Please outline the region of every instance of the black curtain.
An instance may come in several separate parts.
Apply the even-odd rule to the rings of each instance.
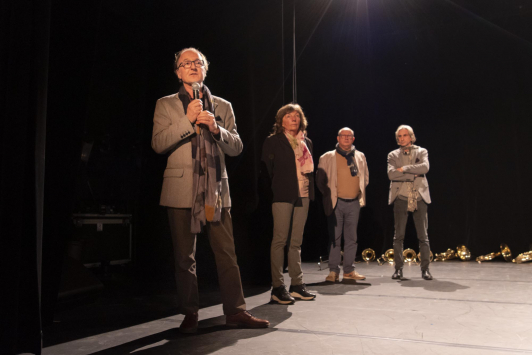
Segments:
[[[392,133],[402,123],[414,127],[420,145],[430,150],[431,171],[428,176],[432,199],[429,232],[433,253],[464,243],[477,255],[493,252],[505,241],[516,254],[530,249],[531,238],[527,232],[531,193],[526,187],[530,169],[525,157],[530,148],[531,105],[532,8],[526,3],[520,6],[498,1],[439,1],[429,4],[423,1],[296,1],[296,38],[298,98],[309,120],[309,136],[313,141],[316,164],[321,154],[334,148],[338,128],[348,126],[355,130],[357,148],[366,154],[372,180],[367,189],[368,206],[362,209],[359,230],[359,249],[371,247],[380,254],[391,247],[393,235],[393,211],[387,203],[389,182],[386,172],[386,154],[397,147]],[[72,193],[84,135],[93,140],[91,182],[94,200],[100,204],[126,205],[134,215],[135,264],[150,279],[152,274],[173,275],[171,248],[165,210],[158,203],[166,157],[155,154],[150,146],[153,112],[157,98],[177,92],[178,82],[171,70],[174,51],[193,45],[205,53],[211,64],[206,83],[212,91],[232,103],[245,152],[227,160],[231,192],[235,240],[244,282],[267,279],[272,222],[271,207],[257,187],[261,147],[271,129],[276,111],[292,99],[292,14],[294,1],[254,2],[236,0],[214,3],[207,1],[188,3],[165,0],[155,2],[118,0],[81,3],[55,0],[53,5],[48,120],[45,249],[59,253],[70,233],[72,205],[83,197]],[[319,194],[310,208],[302,254],[305,260],[315,260],[327,252],[327,225]],[[182,36],[195,26],[196,20],[183,15],[199,6],[209,7],[194,35]],[[45,263],[44,276],[60,274],[60,264]],[[415,231],[410,223],[405,246],[416,248]],[[201,260],[202,270],[209,270],[210,254]]]
[[[0,346],[2,354],[41,353],[40,286],[44,172],[48,52],[50,12],[50,1],[10,1],[2,2],[0,14],[1,32],[0,97],[2,117],[0,124],[1,139],[0,162],[0,214],[2,250],[1,282],[2,330],[0,334]]]

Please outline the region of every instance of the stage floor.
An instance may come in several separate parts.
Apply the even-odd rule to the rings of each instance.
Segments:
[[[248,309],[255,315],[271,322],[270,328],[254,330],[225,328],[221,304],[200,309],[200,329],[196,335],[181,335],[177,329],[184,316],[177,315],[48,347],[43,350],[44,355],[121,354],[276,354],[422,354],[487,354],[532,353],[532,263],[518,265],[502,262],[471,262],[450,261],[432,263],[430,270],[435,280],[424,282],[418,265],[405,265],[404,271],[405,281],[392,280],[393,266],[388,264],[380,266],[375,262],[357,264],[357,271],[368,278],[362,282],[332,284],[323,282],[329,270],[319,270],[317,263],[304,263],[305,281],[309,289],[319,294],[315,301],[301,301],[289,306],[268,304],[271,292],[267,291],[247,298]],[[285,281],[289,285],[289,277],[285,274]]]

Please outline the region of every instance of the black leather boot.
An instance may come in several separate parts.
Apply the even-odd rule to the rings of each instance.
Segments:
[[[397,269],[399,270],[396,270],[392,277],[392,279],[396,279],[396,280],[398,279],[399,280],[403,278],[403,270],[401,269]]]

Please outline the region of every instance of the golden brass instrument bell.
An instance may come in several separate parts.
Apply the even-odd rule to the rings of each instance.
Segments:
[[[412,249],[408,248],[403,251],[403,257],[405,262],[409,262],[410,263],[412,262],[416,262],[416,252]]]
[[[476,257],[476,261],[480,263],[484,261],[490,261],[499,256],[502,255],[506,261],[512,261],[512,256],[511,251],[507,245],[503,243],[500,246],[500,250],[499,252],[495,252],[482,256]]]
[[[384,256],[386,261],[390,263],[393,263],[394,259],[394,251],[393,249],[389,249],[385,252]]]
[[[393,249],[389,249],[377,260],[380,266],[387,262],[389,263],[393,263],[394,259],[394,253]]]
[[[434,259],[434,255],[432,251],[430,251],[430,254],[429,259],[431,263]],[[417,255],[418,260],[421,260],[421,253],[420,251]]]
[[[459,258],[463,261],[469,261],[471,258],[471,253],[468,248],[464,245],[461,245],[457,246],[457,254]]]
[[[499,252],[495,252],[482,256],[477,257],[476,260],[479,264],[480,263],[484,261],[490,261],[497,257],[501,255],[501,254],[500,250]]]
[[[375,260],[375,257],[376,255],[374,250],[370,248],[368,248],[362,251],[362,259],[367,262],[369,262]]]
[[[512,262],[512,254],[510,249],[506,244],[502,243],[500,246],[501,252],[501,254],[505,260],[505,261],[510,262]]]
[[[514,261],[515,262],[519,264],[522,263],[530,261],[532,261],[532,251],[527,251],[529,252],[525,252],[518,255]]]
[[[438,254],[437,252],[436,255],[435,260],[438,261],[443,261],[453,259],[458,257],[456,252],[453,250],[449,248],[445,252]]]

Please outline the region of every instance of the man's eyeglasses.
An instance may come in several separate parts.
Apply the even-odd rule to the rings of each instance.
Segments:
[[[194,63],[195,67],[202,67],[205,65],[203,61],[198,59],[199,60],[191,61],[184,61],[180,64],[179,64],[178,68],[182,67],[186,69],[192,68],[191,67],[192,63]]]
[[[353,135],[339,135],[339,137],[344,138],[351,138],[355,136]]]

